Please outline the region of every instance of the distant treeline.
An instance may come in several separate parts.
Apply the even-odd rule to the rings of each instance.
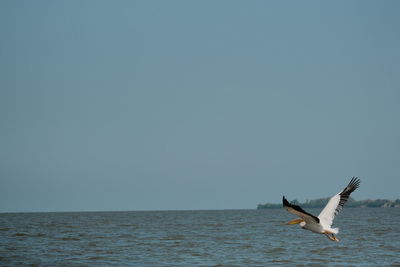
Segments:
[[[362,200],[358,201],[353,199],[354,198],[349,198],[348,202],[344,205],[347,207],[382,207],[384,208],[393,207],[400,208],[400,199],[392,200],[383,199],[371,200]],[[326,205],[330,198],[322,198],[313,200],[308,200],[304,203],[300,203],[296,200],[291,201],[291,203],[299,205],[303,208],[322,208]],[[268,203],[264,204],[258,204],[257,209],[271,209],[282,208],[282,204]]]

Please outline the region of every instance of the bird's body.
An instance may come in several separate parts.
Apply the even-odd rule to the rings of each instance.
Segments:
[[[312,222],[307,223],[303,222],[301,222],[300,225],[303,229],[309,230],[315,233],[321,234],[324,233],[324,227],[320,224]]]
[[[296,215],[300,217],[287,223],[288,224],[299,224],[304,229],[309,230],[315,233],[321,234],[325,234],[330,240],[335,241],[340,241],[333,235],[339,232],[339,228],[332,228],[333,219],[341,210],[348,199],[351,193],[359,187],[360,181],[357,177],[353,177],[350,182],[342,191],[330,198],[328,203],[318,216],[315,216],[305,211],[299,206],[291,203],[283,196],[283,207],[291,213]]]

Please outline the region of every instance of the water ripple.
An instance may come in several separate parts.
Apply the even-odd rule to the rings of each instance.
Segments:
[[[400,252],[400,233],[396,222],[400,221],[400,209],[345,209],[335,222],[342,229],[339,235],[340,243],[332,242],[325,237],[302,230],[297,227],[289,227],[282,225],[292,217],[285,210],[196,211],[83,213],[9,214],[0,214],[0,247],[4,248],[0,253],[0,261],[7,266],[29,265],[52,266],[68,265],[77,266],[125,266],[287,266],[292,265],[307,266],[394,266],[399,264],[398,256]],[[378,226],[370,215],[372,211],[376,217],[380,218]]]

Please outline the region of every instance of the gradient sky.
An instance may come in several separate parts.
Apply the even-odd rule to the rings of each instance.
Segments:
[[[41,211],[207,209],[255,208],[257,204],[268,202],[280,203],[283,193],[290,199],[306,200],[333,195],[343,188],[354,175],[362,179],[361,187],[352,195],[355,199],[400,198],[400,1],[96,1],[4,1],[0,3],[0,212]]]

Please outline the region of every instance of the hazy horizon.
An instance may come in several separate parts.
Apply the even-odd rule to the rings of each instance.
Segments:
[[[356,199],[398,199],[400,184],[400,30],[400,1],[337,1],[333,2],[229,1],[12,1],[0,1],[0,212],[41,211],[193,210],[224,209],[251,209],[262,203],[280,203],[282,196],[301,201],[332,196],[344,188],[353,176],[361,178],[361,186],[351,196]]]
[[[229,208],[215,209],[211,208],[201,209],[154,209],[122,210],[115,209],[111,210],[36,210],[22,211],[24,210],[16,211],[0,211],[0,214],[13,213],[75,213],[86,212],[90,213],[93,212],[95,213],[100,212],[98,213],[106,212],[104,213],[113,212],[157,212],[180,211],[184,212],[189,211],[187,212],[194,211],[210,211],[233,210],[257,210],[257,204],[274,204],[278,205],[282,204],[278,201],[276,202],[269,202],[257,203],[254,207],[244,208]],[[355,199],[356,201],[373,200],[383,200],[381,199]],[[305,208],[307,210],[322,209],[317,207]],[[382,208],[382,207],[361,207],[364,208],[369,208],[371,209]],[[301,204],[308,201],[316,199],[306,199],[305,201],[299,202]],[[277,209],[275,208],[264,208],[260,210]],[[299,201],[296,199],[290,199],[289,202],[295,201]],[[398,199],[383,199],[385,200],[394,201]],[[360,208],[358,207],[351,207],[345,206],[347,210],[347,208]],[[384,208],[392,208],[397,209],[397,207],[384,207]]]

